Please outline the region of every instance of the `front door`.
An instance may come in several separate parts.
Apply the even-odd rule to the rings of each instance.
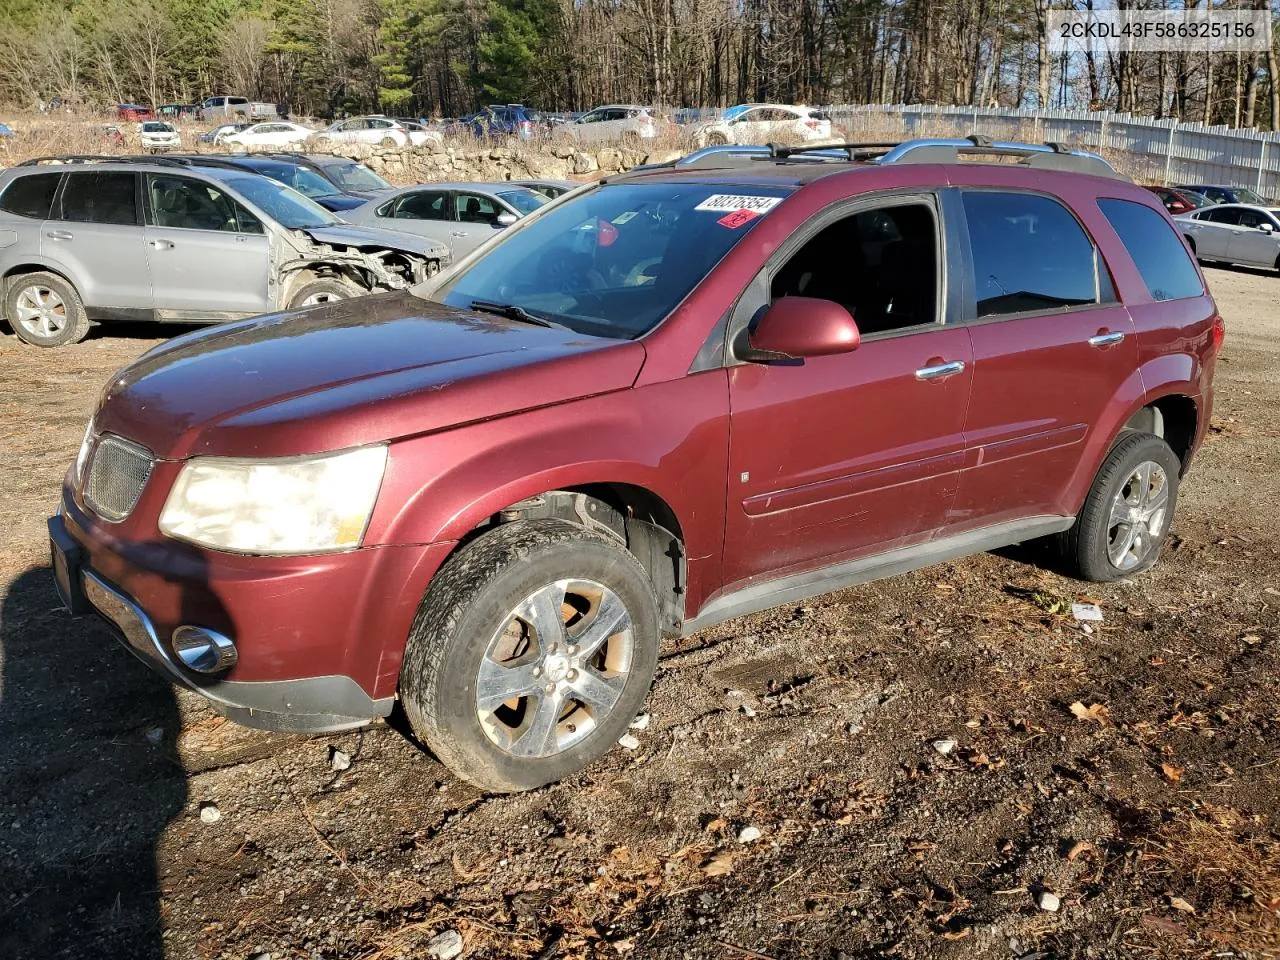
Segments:
[[[976,300],[971,328],[975,374],[965,429],[969,455],[951,520],[962,529],[1036,517],[1073,515],[1078,505],[1065,502],[1065,492],[1077,468],[1083,443],[1123,385],[1139,367],[1131,318],[1114,294],[1108,272],[1086,231],[1067,208],[1051,197],[1030,193],[974,191],[962,195],[971,245]]]
[[[503,230],[497,219],[501,213],[507,212],[495,198],[482,194],[460,191],[454,194],[455,222],[451,231],[450,245],[455,262]]]
[[[1277,266],[1277,258],[1280,254],[1280,238],[1274,218],[1260,210],[1241,208],[1238,212],[1238,226],[1232,231],[1231,244],[1228,252],[1231,262],[1271,268]]]
[[[795,252],[771,265],[753,285],[760,307],[782,296],[806,296],[839,302],[852,312],[862,332],[862,344],[852,353],[788,363],[744,363],[730,367],[731,440],[724,568],[726,586],[886,550],[934,534],[942,524],[955,493],[964,455],[963,428],[973,368],[967,328],[949,324],[940,253],[939,208],[932,194],[858,203],[822,218]],[[750,290],[743,302],[757,316]]]
[[[268,279],[270,267],[268,241],[261,223],[239,203],[212,184],[188,177],[166,174],[146,174],[147,223],[145,248],[151,272],[156,310],[163,319],[221,318],[262,313],[269,309]]]

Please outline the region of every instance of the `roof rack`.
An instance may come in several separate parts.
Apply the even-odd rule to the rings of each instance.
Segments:
[[[1102,157],[1092,152],[1077,150],[1058,142],[1035,144],[1010,141],[994,141],[984,136],[974,135],[966,138],[926,138],[894,143],[858,143],[818,144],[810,146],[752,145],[721,145],[702,148],[672,162],[639,169],[667,166],[673,167],[712,168],[741,167],[768,160],[787,160],[805,162],[868,161],[880,164],[911,163],[956,163],[963,156],[1017,157],[1021,163],[1034,168],[1079,172],[1119,179],[1127,179]]]
[[[142,156],[138,155],[115,156],[107,155],[55,155],[29,159],[16,165],[20,167],[29,167],[49,164],[130,163],[178,166],[189,166],[189,163],[184,163],[182,158],[157,155]]]

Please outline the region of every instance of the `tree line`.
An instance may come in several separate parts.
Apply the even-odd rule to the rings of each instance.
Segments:
[[[57,99],[76,108],[127,102],[191,102],[219,92],[288,103],[293,113],[325,117],[371,111],[417,116],[457,116],[489,102],[521,102],[549,110],[575,110],[609,102],[712,107],[753,100],[822,104],[906,102],[1104,109],[1274,130],[1280,111],[1276,53],[1206,54],[1053,55],[1045,40],[1045,19],[1051,5],[1090,6],[1094,0],[0,0],[0,101],[27,107]],[[1179,9],[1209,2],[1269,10],[1272,0],[1141,0],[1144,8],[1163,5]]]

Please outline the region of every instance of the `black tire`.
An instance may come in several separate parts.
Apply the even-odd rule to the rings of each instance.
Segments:
[[[1062,536],[1063,555],[1070,572],[1086,580],[1107,582],[1140,574],[1156,564],[1169,530],[1176,506],[1181,462],[1165,440],[1150,433],[1128,432],[1121,436],[1103,462],[1074,526]],[[1125,501],[1132,503],[1140,498],[1133,481],[1137,471],[1142,464],[1154,464],[1163,471],[1164,505],[1157,531],[1142,527],[1132,553],[1125,552],[1120,564],[1113,560],[1113,552],[1123,546],[1123,539],[1132,525],[1125,523],[1115,524],[1113,511],[1122,509],[1116,500],[1124,492],[1134,491]]]
[[[332,278],[320,278],[303,284],[292,292],[287,309],[295,309],[348,299],[359,295],[361,291],[344,281]],[[314,300],[310,304],[307,300]]]
[[[713,132],[707,136],[707,146],[723,146],[729,144],[729,140],[726,134],[718,132]]]
[[[476,540],[446,564],[434,579],[420,607],[408,641],[400,678],[400,699],[413,730],[453,773],[491,792],[511,792],[535,788],[576,773],[613,747],[638,712],[652,683],[659,647],[658,604],[644,567],[622,545],[582,527],[554,518],[508,523]],[[587,733],[575,743],[547,756],[519,757],[498,744],[481,721],[476,696],[479,674],[490,648],[511,635],[498,632],[513,623],[516,607],[556,582],[581,578],[610,589],[632,619],[630,658],[616,702],[598,719],[591,717]],[[543,702],[541,692],[518,701],[532,729],[535,707]],[[562,726],[574,718],[558,712]],[[565,641],[573,642],[572,624]]]
[[[1184,238],[1194,258],[1196,252],[1196,244],[1194,238],[1189,235],[1184,235]]]
[[[4,299],[4,314],[17,337],[27,344],[43,347],[59,347],[81,342],[87,335],[91,326],[78,293],[72,284],[52,272],[34,272],[10,279],[10,285]],[[40,301],[56,302],[60,305],[54,310],[54,315],[62,318],[61,327],[48,335],[43,335],[33,321],[28,323],[19,319],[20,307],[24,310]]]

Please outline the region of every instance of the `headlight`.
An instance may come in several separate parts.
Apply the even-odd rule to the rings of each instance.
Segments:
[[[83,480],[94,432],[94,422],[92,417],[88,424],[75,461],[74,470],[74,476],[76,487],[80,486]]]
[[[287,555],[341,550],[360,546],[385,470],[387,447],[375,446],[315,457],[263,460],[209,457],[192,459],[183,468],[168,497],[159,522],[160,530],[168,536],[220,550],[256,554]]]

